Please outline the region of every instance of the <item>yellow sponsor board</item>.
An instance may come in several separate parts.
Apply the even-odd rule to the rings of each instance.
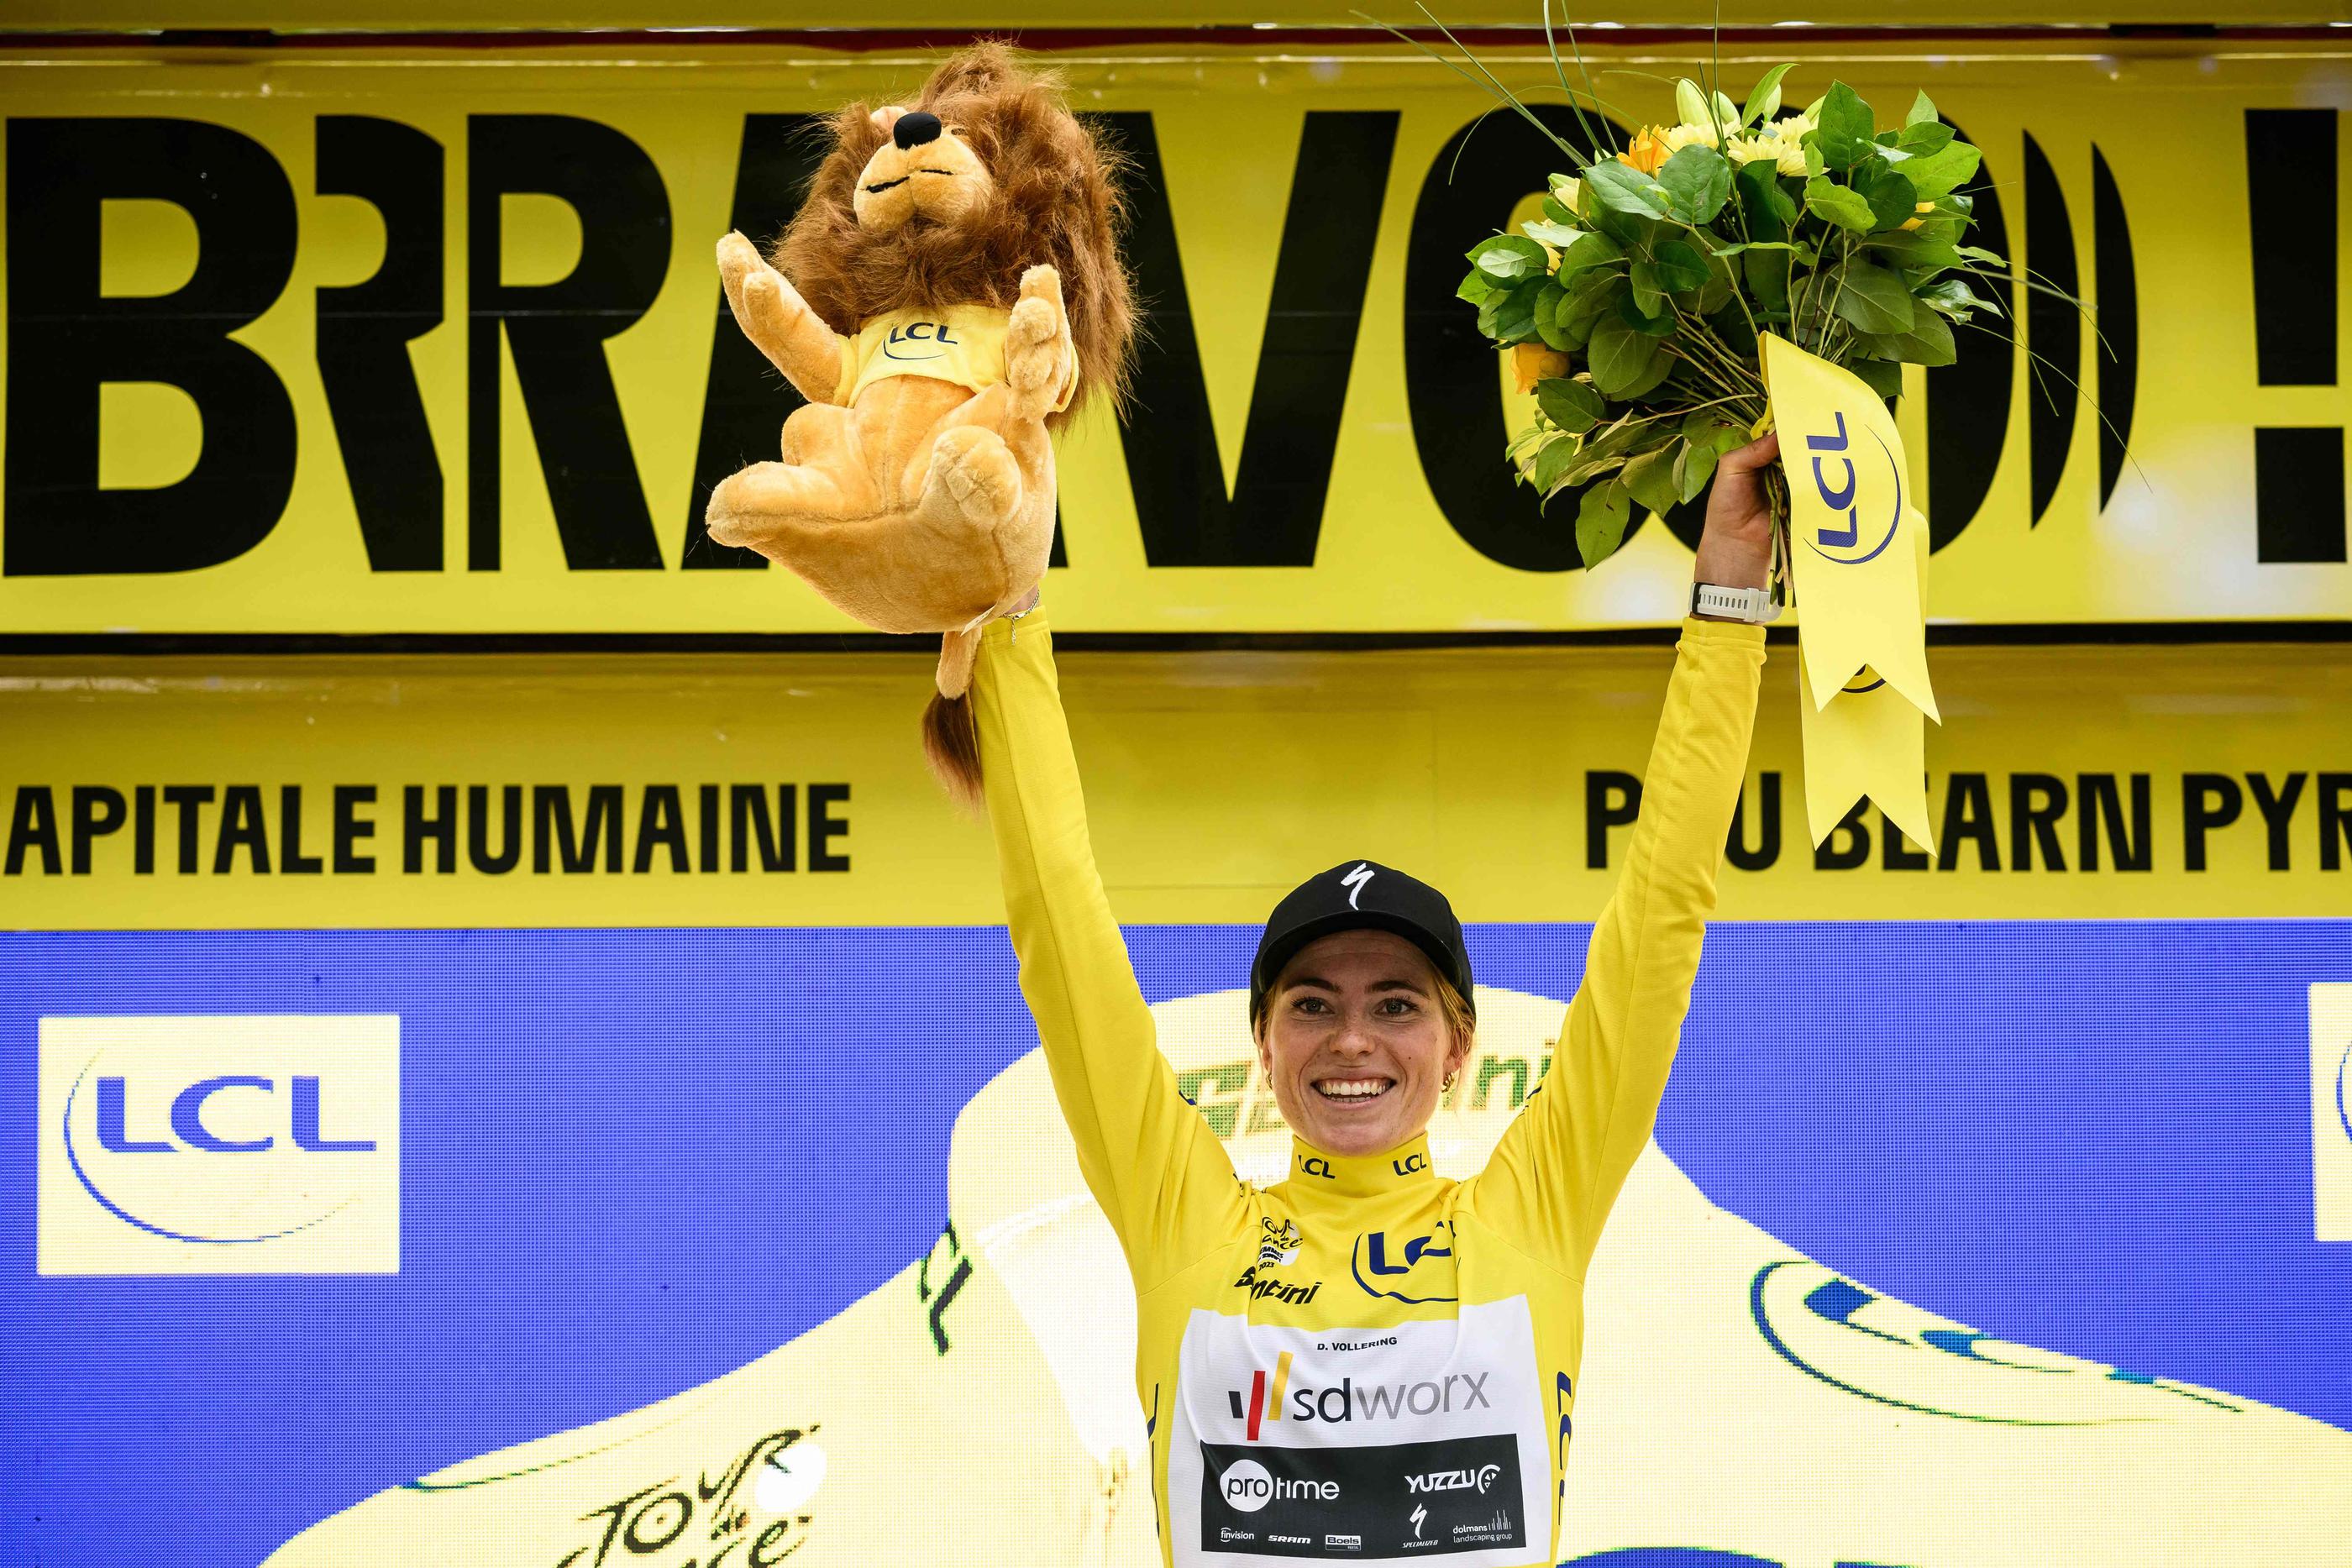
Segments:
[[[911,89],[931,56],[634,39],[534,47],[48,48],[19,40],[0,64],[7,107],[6,494],[0,513],[0,623],[9,635],[834,632],[846,622],[780,570],[751,570],[698,537],[702,498],[717,477],[770,452],[790,401],[720,308],[710,246],[732,225],[772,235],[791,214],[809,155],[798,116]],[[1154,314],[1132,422],[1090,413],[1061,444],[1065,565],[1047,591],[1065,629],[1180,634],[1552,630],[1670,623],[1685,602],[1694,518],[1649,520],[1603,570],[1577,570],[1568,516],[1542,517],[1500,456],[1517,411],[1455,289],[1473,240],[1528,213],[1557,153],[1522,124],[1497,118],[1454,160],[1487,99],[1400,46],[1363,40],[1293,45],[1075,44],[1054,57],[1138,162],[1130,258]],[[1997,335],[1969,334],[1958,366],[1916,375],[1900,418],[1934,545],[1929,617],[1977,623],[2340,620],[2350,613],[2337,287],[2345,264],[2337,210],[2347,49],[2327,37],[1827,42],[1798,47],[1796,33],[1722,47],[1734,83],[1790,56],[1795,102],[1847,78],[1892,117],[1920,86],[1986,155],[1979,213],[1987,244],[2095,301],[2105,346],[2069,313],[2007,297],[2046,372]],[[1696,68],[1691,43],[1595,46],[1604,93],[1633,114],[1670,101],[1642,72]],[[1517,86],[1538,93],[1549,68],[1508,40],[1481,45]]]
[[[379,665],[363,660],[115,661],[20,667],[0,683],[0,729],[41,742],[14,748],[0,787],[0,924],[16,929],[979,925],[1003,918],[986,830],[952,810],[923,769],[913,732],[929,668],[922,656],[766,654],[726,659],[483,656]],[[1114,908],[1128,922],[1256,922],[1301,875],[1347,857],[1400,864],[1444,887],[1471,922],[1591,919],[1622,867],[1668,667],[1663,648],[1063,654],[1064,685]],[[1937,656],[1947,725],[1929,737],[1927,805],[1937,843],[1916,847],[1870,809],[1811,849],[1805,824],[1794,649],[1773,650],[1743,804],[1722,879],[1726,920],[2343,915],[2352,904],[2352,667],[2300,649],[2252,645],[2186,649],[1950,648]]]

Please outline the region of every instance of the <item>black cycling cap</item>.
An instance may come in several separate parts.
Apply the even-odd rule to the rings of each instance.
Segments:
[[[1368,861],[1346,862],[1307,880],[1282,899],[1269,916],[1254,960],[1250,980],[1250,1014],[1256,1018],[1272,986],[1290,958],[1309,943],[1338,931],[1369,928],[1389,931],[1412,941],[1475,1011],[1471,967],[1460,924],[1445,897],[1433,887],[1402,872]]]

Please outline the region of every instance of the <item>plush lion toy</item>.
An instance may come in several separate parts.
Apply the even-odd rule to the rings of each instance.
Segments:
[[[836,607],[879,631],[945,633],[923,739],[935,773],[960,799],[976,799],[982,780],[966,691],[984,622],[1026,600],[1045,571],[1055,513],[1055,468],[1049,435],[1089,394],[1121,399],[1135,323],[1118,246],[1119,159],[1066,108],[1055,78],[1025,68],[1006,47],[982,42],[942,62],[911,106],[847,106],[831,122],[834,146],[769,261],[739,233],[717,247],[725,296],[740,327],[808,402],[783,423],[781,461],[753,465],[719,484],[708,504],[707,530],[720,544],[748,546],[789,567]]]

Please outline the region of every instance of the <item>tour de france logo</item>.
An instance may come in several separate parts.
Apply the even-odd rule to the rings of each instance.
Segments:
[[[1893,502],[1882,533],[1874,528],[1868,530],[1873,541],[1864,546],[1865,530],[1857,499],[1862,479],[1852,454],[1850,438],[1843,413],[1835,412],[1835,434],[1810,434],[1804,439],[1811,457],[1811,477],[1822,501],[1831,511],[1845,513],[1845,527],[1819,528],[1804,541],[1821,558],[1843,565],[1861,565],[1877,557],[1896,536],[1904,507],[1901,465],[1875,431],[1866,431],[1879,449],[1892,481]],[[1827,464],[1843,470],[1833,483]]]

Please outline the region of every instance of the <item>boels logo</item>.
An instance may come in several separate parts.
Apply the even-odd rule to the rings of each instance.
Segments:
[[[1874,430],[1864,430],[1877,449],[1875,457],[1853,445],[1843,413],[1836,413],[1834,432],[1804,437],[1811,478],[1822,503],[1832,512],[1844,514],[1844,525],[1819,528],[1805,542],[1821,558],[1843,565],[1859,565],[1878,556],[1895,537],[1904,508],[1902,465]],[[1893,491],[1883,529],[1864,520],[1861,496],[1865,471],[1874,482],[1882,462]],[[1862,466],[1857,468],[1856,453],[1862,454]],[[1874,520],[1878,507],[1870,507]]]
[[[38,1270],[42,1274],[280,1273],[396,1273],[398,1266],[398,1018],[390,1015],[43,1018],[39,1022]]]

